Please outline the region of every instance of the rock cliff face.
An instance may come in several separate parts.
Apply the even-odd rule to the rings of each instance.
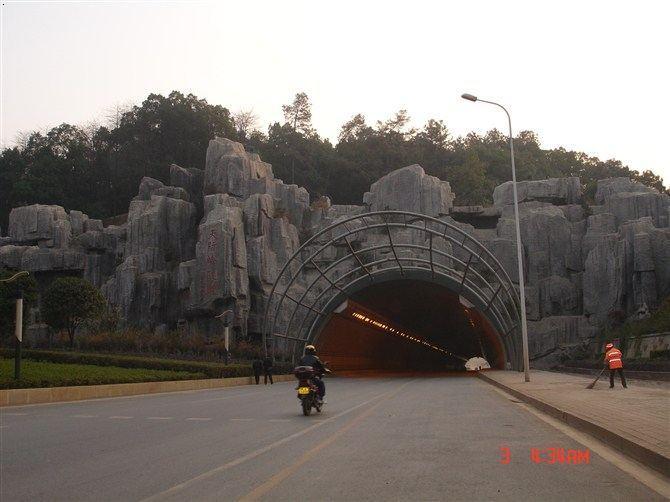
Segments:
[[[308,237],[344,217],[377,210],[401,210],[421,213],[451,221],[486,245],[505,267],[513,281],[518,282],[512,188],[507,182],[494,190],[495,208],[479,208],[488,220],[486,225],[460,223],[451,218],[454,198],[449,183],[428,175],[418,164],[395,170],[373,184],[359,207],[335,205],[325,196],[311,203],[306,189],[275,179],[271,166],[233,141],[219,138],[210,141],[204,170],[170,165],[170,185],[144,177],[128,212],[127,224],[108,227],[80,212],[56,206],[36,205],[16,208],[11,211],[8,235],[0,238],[0,266],[32,271],[43,285],[59,275],[81,275],[102,289],[109,302],[119,308],[124,324],[153,329],[185,324],[208,335],[221,331],[215,316],[227,308],[233,311],[235,334],[259,333],[270,290],[282,267]],[[559,347],[578,343],[592,336],[614,316],[633,316],[641,308],[654,309],[670,292],[670,197],[624,178],[600,180],[594,206],[585,206],[578,178],[519,182],[520,220],[523,245],[531,355],[540,357]],[[409,231],[398,242],[419,243],[425,236]],[[367,240],[354,245],[368,245],[385,234],[356,237]],[[318,271],[313,267],[306,271],[306,285]],[[499,217],[494,229],[490,223],[492,217]],[[341,250],[332,250],[334,260]]]

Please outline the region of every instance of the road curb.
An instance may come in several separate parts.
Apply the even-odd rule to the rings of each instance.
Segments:
[[[477,374],[480,379],[501,389],[524,402],[582,432],[589,434],[637,461],[660,472],[667,477],[670,477],[670,458],[615,433],[599,425],[519,391],[481,373]]]
[[[188,380],[100,385],[41,388],[10,389],[0,390],[0,408],[4,407],[37,404],[78,401],[92,399],[131,396],[149,394],[211,389],[249,385],[253,385],[253,377],[237,377],[235,378]],[[294,375],[273,375],[275,382],[289,381],[294,379]]]

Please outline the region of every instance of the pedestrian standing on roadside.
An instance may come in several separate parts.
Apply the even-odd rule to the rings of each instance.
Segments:
[[[614,388],[614,376],[615,372],[618,372],[623,388],[627,388],[627,386],[623,370],[622,355],[621,351],[615,347],[612,343],[608,343],[605,348],[605,365],[609,368],[610,380],[610,388]]]
[[[263,372],[263,362],[258,356],[257,358],[253,360],[252,365],[253,372],[255,380],[255,384],[258,385],[260,382],[260,377]]]
[[[264,359],[263,363],[264,377],[264,384],[267,385],[268,379],[269,379],[271,386],[273,383],[273,379],[272,375],[273,371],[273,362],[272,360],[269,356]]]

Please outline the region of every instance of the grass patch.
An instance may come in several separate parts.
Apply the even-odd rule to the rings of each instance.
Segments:
[[[207,378],[204,373],[197,372],[175,371],[135,368],[127,368],[78,364],[69,364],[24,360],[21,366],[21,378],[18,382],[13,378],[14,372],[14,361],[10,359],[0,359],[0,389],[91,385],[178,380],[186,380]]]

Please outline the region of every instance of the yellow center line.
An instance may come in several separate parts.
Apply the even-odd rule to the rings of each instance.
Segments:
[[[308,433],[377,400],[381,400],[388,396],[397,392],[413,381],[413,380],[402,385],[398,388],[376,396],[368,400],[358,404],[326,419],[316,423],[302,430],[285,437],[275,442],[253,451],[243,456],[203,473],[163,491],[148,497],[142,501],[145,502],[163,499],[176,494],[182,491],[196,483],[208,479],[229,469],[242,464]]]
[[[264,483],[255,488],[245,496],[239,499],[245,501],[253,501],[258,500],[285,480],[296,472],[302,466],[314,458],[320,451],[329,446],[338,439],[367,417],[381,405],[389,399],[395,396],[403,388],[411,382],[407,382],[393,391],[385,394],[383,398],[360,414],[353,418],[345,425],[334,433],[329,437],[301,456],[296,462],[280,471]]]

